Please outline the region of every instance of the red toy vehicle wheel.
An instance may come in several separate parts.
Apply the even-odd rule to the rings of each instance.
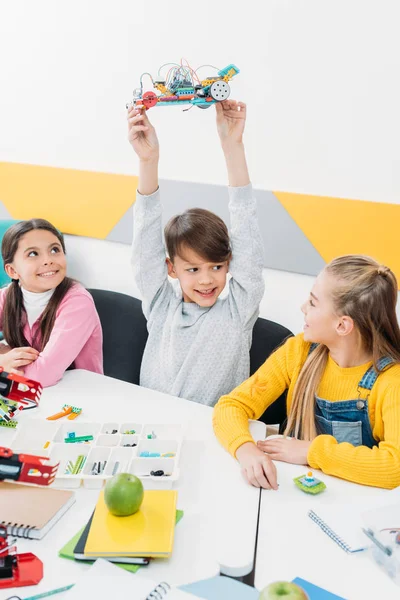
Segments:
[[[4,447],[0,447],[0,457],[5,458],[11,458],[13,454],[13,451],[9,448]]]
[[[144,93],[142,97],[143,105],[148,109],[156,105],[158,100],[157,96],[154,92],[150,91],[148,91]]]

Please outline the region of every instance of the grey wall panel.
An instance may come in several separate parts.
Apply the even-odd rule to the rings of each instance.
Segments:
[[[260,222],[260,227],[264,243],[264,263],[265,267],[310,275],[316,275],[326,263],[279,201],[271,191],[255,190],[256,197],[258,201],[258,211]],[[229,223],[228,201],[228,190],[225,186],[166,180],[161,180],[160,185],[163,207],[163,220],[164,224],[173,216],[191,207],[198,207],[205,208],[214,212]],[[107,240],[131,244],[133,229],[132,206],[107,236]]]
[[[258,201],[258,212],[260,220],[260,226],[264,243],[264,266],[274,269],[288,271],[308,275],[317,275],[325,265],[325,261],[280,202],[272,192],[261,190],[254,190]]]
[[[111,231],[106,238],[106,240],[111,241],[124,243],[128,244],[132,244],[133,228],[133,207],[131,206],[125,213],[120,220]]]

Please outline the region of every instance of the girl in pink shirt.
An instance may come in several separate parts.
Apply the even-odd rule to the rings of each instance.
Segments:
[[[7,345],[0,347],[0,365],[7,372],[17,372],[41,383],[44,387],[56,384],[70,366],[103,374],[102,353],[102,331],[100,321],[91,295],[78,283],[66,276],[66,261],[64,239],[55,227],[42,218],[18,222],[8,229],[4,235],[1,248],[5,271],[13,281],[10,285],[0,290],[0,327]]]

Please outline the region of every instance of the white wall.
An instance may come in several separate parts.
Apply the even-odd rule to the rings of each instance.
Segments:
[[[242,71],[232,82],[233,95],[248,102],[247,150],[254,184],[264,189],[290,191],[398,203],[400,198],[400,77],[400,38],[398,31],[400,4],[397,0],[257,0],[222,2],[204,0],[192,7],[181,0],[153,0],[148,5],[130,0],[73,0],[63,3],[50,0],[0,0],[0,41],[1,71],[0,118],[0,160],[32,163],[120,173],[136,173],[137,165],[125,138],[125,105],[144,70],[156,76],[159,65],[186,57],[193,66],[209,63],[222,67],[233,61]],[[160,175],[164,178],[224,184],[225,174],[214,128],[213,110],[182,113],[178,107],[152,109],[150,113],[159,131],[163,149]]]

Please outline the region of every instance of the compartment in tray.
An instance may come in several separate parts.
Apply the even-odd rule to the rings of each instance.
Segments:
[[[142,425],[137,423],[129,422],[123,422],[119,427],[119,433],[121,434],[134,435],[140,434],[142,430]],[[133,433],[128,433],[128,432],[132,432]]]
[[[119,433],[119,430],[120,424],[116,422],[106,422],[108,423],[104,423],[101,429],[101,433],[108,434],[115,434]]]
[[[148,477],[153,477],[159,480],[173,478],[176,474],[176,460],[173,458],[142,458],[136,457],[131,460],[128,470],[131,473],[141,478]],[[159,476],[151,475],[151,472],[157,472],[163,470],[165,475]]]
[[[78,444],[72,444],[54,443],[50,453],[50,462],[60,462],[55,481],[55,486],[64,485],[67,487],[79,487],[90,448],[88,445]],[[78,467],[77,461],[79,456],[84,456],[85,458],[79,470],[77,468],[75,473],[74,471],[74,467]]]
[[[128,468],[132,459],[136,454],[136,449],[119,447],[112,449],[105,471],[105,476],[110,477],[118,473],[129,472]]]
[[[128,434],[124,434],[120,436],[119,446],[124,447],[136,448],[138,446],[139,440],[139,436],[137,435]]]
[[[83,482],[85,487],[92,488],[99,488],[103,485],[105,477],[105,472],[111,452],[110,448],[97,446],[92,448],[89,453],[83,471]]]
[[[141,439],[147,439],[149,435],[155,434],[155,439],[162,439],[166,440],[177,439],[182,437],[182,426],[178,425],[170,424],[172,425],[164,424],[146,424],[143,428],[141,435]]]
[[[54,438],[54,442],[63,443],[70,433],[75,433],[75,437],[80,437],[90,435],[95,439],[100,431],[101,427],[101,423],[80,422],[76,423],[75,421],[68,422],[68,421],[60,425],[59,429],[57,433]],[[83,445],[80,442],[79,445]],[[70,445],[75,445],[71,443]]]
[[[11,446],[12,450],[17,453],[22,453],[42,455],[46,455],[46,450],[56,435],[60,426],[59,423],[55,423],[51,421],[35,419],[33,419],[28,422],[18,424],[17,432],[13,438]]]
[[[156,438],[158,439],[140,439],[137,449],[137,456],[142,458],[141,453],[150,453],[150,458],[152,454],[157,454],[161,455],[157,458],[166,458],[168,457],[162,457],[163,454],[171,454],[175,455],[168,458],[174,458],[177,456],[180,447],[180,443],[176,440],[165,440]]]
[[[121,435],[119,434],[108,434],[100,433],[96,439],[95,442],[96,446],[114,447],[119,445],[121,439]]]

